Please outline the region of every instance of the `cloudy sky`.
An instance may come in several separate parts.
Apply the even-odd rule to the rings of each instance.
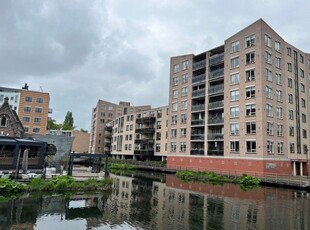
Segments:
[[[223,44],[224,40],[260,18],[262,18],[288,42],[306,52],[310,52],[310,1],[302,0],[297,2],[286,0],[233,0],[93,0],[0,0],[0,72],[1,86],[19,88],[28,83],[30,90],[50,92],[50,106],[53,110],[52,118],[59,123],[63,122],[66,112],[72,111],[76,127],[90,130],[91,111],[99,99],[117,103],[121,101],[131,101],[134,105],[149,104],[156,108],[168,104],[169,57],[190,53],[197,54]]]

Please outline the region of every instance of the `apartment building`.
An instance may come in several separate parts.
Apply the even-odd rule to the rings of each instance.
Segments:
[[[4,104],[4,98],[8,97],[10,106],[14,110],[15,110],[25,129],[25,133],[30,134],[36,134],[45,135],[47,128],[48,114],[52,112],[52,111],[49,107],[50,98],[49,93],[34,91],[29,90],[28,86],[27,84],[21,89],[10,88],[0,87],[0,105]]]
[[[111,153],[114,158],[123,159],[150,160],[165,160],[167,153],[167,140],[168,132],[167,134],[168,126],[168,106],[146,110],[137,111],[133,113],[117,117],[115,120],[110,123],[111,131]]]
[[[102,100],[98,100],[96,107],[92,111],[91,130],[90,134],[89,151],[91,153],[111,153],[111,142],[112,128],[109,123],[113,121],[117,118],[124,115],[131,114],[137,111],[141,111],[150,109],[152,107],[149,105],[135,106],[129,102],[120,102],[117,104]]]
[[[223,45],[197,55],[190,54],[171,58],[170,75],[169,116],[168,135],[168,168],[191,168],[195,170],[230,171],[238,172],[275,173],[289,175],[309,175],[309,140],[308,136],[309,124],[307,117],[309,113],[309,83],[310,55],[289,44],[260,18],[259,20],[227,39]]]

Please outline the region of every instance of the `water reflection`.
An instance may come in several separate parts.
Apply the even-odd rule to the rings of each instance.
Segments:
[[[303,192],[271,188],[261,188],[249,191],[242,191],[238,185],[228,184],[221,186],[216,186],[200,183],[186,183],[179,180],[174,175],[151,175],[151,179],[145,174],[120,176],[112,174],[114,181],[111,193],[62,195],[50,194],[34,194],[0,203],[0,229],[42,229],[46,230],[53,229],[141,229],[275,229],[310,229],[309,211],[310,207],[310,199],[309,194]]]

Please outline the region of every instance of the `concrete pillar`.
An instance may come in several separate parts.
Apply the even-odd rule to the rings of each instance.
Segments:
[[[293,161],[293,176],[296,176],[296,163],[297,162]]]
[[[300,162],[300,176],[303,176],[303,162]]]
[[[121,155],[123,161],[125,158],[125,156],[123,155]]]

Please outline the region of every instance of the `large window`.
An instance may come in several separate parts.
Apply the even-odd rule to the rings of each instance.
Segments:
[[[269,117],[273,117],[273,106],[269,104],[266,104],[266,115]]]
[[[283,149],[284,143],[282,142],[278,142],[278,149],[277,147],[278,151],[277,150],[278,154],[283,154]]]
[[[177,130],[175,129],[171,129],[171,138],[176,138],[177,136]]]
[[[187,96],[188,90],[188,88],[187,87],[183,87],[181,90],[181,94],[183,97]]]
[[[279,41],[275,41],[275,50],[279,52],[280,52],[281,46],[281,45]]]
[[[39,103],[43,103],[43,98],[36,98],[36,102]]]
[[[246,56],[246,64],[251,64],[255,62],[255,52],[249,52],[251,53],[247,53]]]
[[[179,72],[179,64],[177,64],[173,66],[173,72],[175,73]]]
[[[172,123],[170,124],[174,125],[177,124],[177,115],[174,115],[170,118],[172,119]]]
[[[239,152],[239,141],[230,141],[230,151],[233,152]]]
[[[187,123],[186,122],[187,118],[186,114],[181,114],[181,124]]]
[[[181,109],[183,110],[187,109],[187,101],[181,101]]]
[[[183,84],[188,82],[188,74],[186,73],[187,74],[183,74],[182,77],[182,82]]]
[[[180,145],[180,150],[181,152],[185,152],[186,150],[186,142],[181,142]]]
[[[267,122],[267,134],[269,135],[273,135],[273,123],[269,122]]]
[[[245,48],[251,47],[255,45],[255,35],[254,34],[246,37],[245,38]]]
[[[281,67],[281,58],[279,57],[275,57],[275,66],[280,69]]]
[[[172,111],[177,111],[178,108],[177,103],[172,103]]]
[[[282,77],[281,73],[276,73],[276,84],[278,85],[282,85]]]
[[[182,138],[186,137],[186,128],[181,128],[180,132],[181,130],[181,136]]]
[[[268,140],[267,143],[267,153],[272,154],[274,153],[274,142],[270,140]]]
[[[256,112],[256,105],[254,104],[248,104],[250,105],[246,105],[246,116],[254,116]]]
[[[248,140],[247,142],[246,140],[246,151],[249,153],[256,153],[256,141],[252,140]]]
[[[283,136],[283,125],[282,124],[278,124],[277,127],[277,136]]]
[[[31,112],[31,107],[25,106],[24,108],[24,112]]]
[[[247,70],[246,73],[246,82],[255,80],[255,69],[250,69],[252,70]]]
[[[266,51],[265,52],[265,62],[269,64],[272,64],[272,54],[270,52]]]
[[[293,83],[291,78],[288,78],[288,87],[292,88]]]
[[[294,128],[295,127],[291,126],[289,128],[289,135],[293,137],[294,135]]]
[[[293,104],[293,95],[292,94],[288,94],[288,102],[291,104]]]
[[[231,61],[231,68],[235,68],[239,67],[239,63],[240,65],[239,61],[239,57],[234,57],[236,58],[232,58]]]
[[[232,42],[231,45],[231,53],[238,52],[240,49],[240,42],[238,41],[234,41],[236,42]]]
[[[173,84],[174,86],[178,85],[179,78],[177,77],[173,77]]]
[[[271,99],[272,99],[272,88],[270,86],[266,86],[266,98]]]
[[[8,119],[4,116],[2,116],[0,120],[0,127],[7,127],[7,123]]]
[[[266,68],[265,71],[265,77],[267,81],[272,81],[272,71],[270,69]]]
[[[269,47],[271,47],[271,37],[269,35],[265,35],[265,45]]]
[[[292,72],[292,64],[291,63],[287,63],[287,70],[290,72]]]
[[[37,117],[34,118],[34,123],[41,123],[41,118]]]
[[[230,78],[230,84],[238,84],[240,81],[239,73],[235,73],[231,75]]]
[[[282,119],[283,117],[283,108],[281,107],[277,107],[277,117],[278,119]]]
[[[256,122],[252,121],[254,122],[246,122],[246,133],[249,134],[256,134]]]
[[[239,117],[239,107],[237,106],[235,107],[231,107],[230,109],[230,113],[231,117]]]
[[[25,99],[26,102],[32,102],[32,97],[28,96],[26,96]]]
[[[30,122],[30,117],[23,117],[23,122]]]
[[[185,61],[183,61],[182,66],[182,70],[184,70],[188,69],[189,65],[189,61],[187,60]]]
[[[176,152],[176,142],[171,142],[171,152]]]
[[[230,124],[230,134],[233,135],[239,135],[239,123],[232,123],[234,124]]]
[[[178,90],[173,90],[173,94],[172,92],[173,96],[173,98],[177,98],[178,96]]]
[[[40,107],[36,107],[35,110],[36,113],[42,113],[43,111],[44,110]]]
[[[293,120],[294,119],[293,110],[289,110],[288,117],[289,115],[289,120]]]
[[[247,87],[246,90],[246,98],[251,98],[255,97],[255,86],[250,86],[252,87]]]
[[[230,100],[233,101],[239,100],[239,90],[234,90],[230,92]]]
[[[33,128],[33,133],[39,133],[40,132],[40,128],[36,127]]]
[[[295,153],[295,144],[294,143],[290,143],[290,153]]]
[[[282,102],[282,91],[280,90],[276,90],[276,94],[277,100],[278,102]]]

